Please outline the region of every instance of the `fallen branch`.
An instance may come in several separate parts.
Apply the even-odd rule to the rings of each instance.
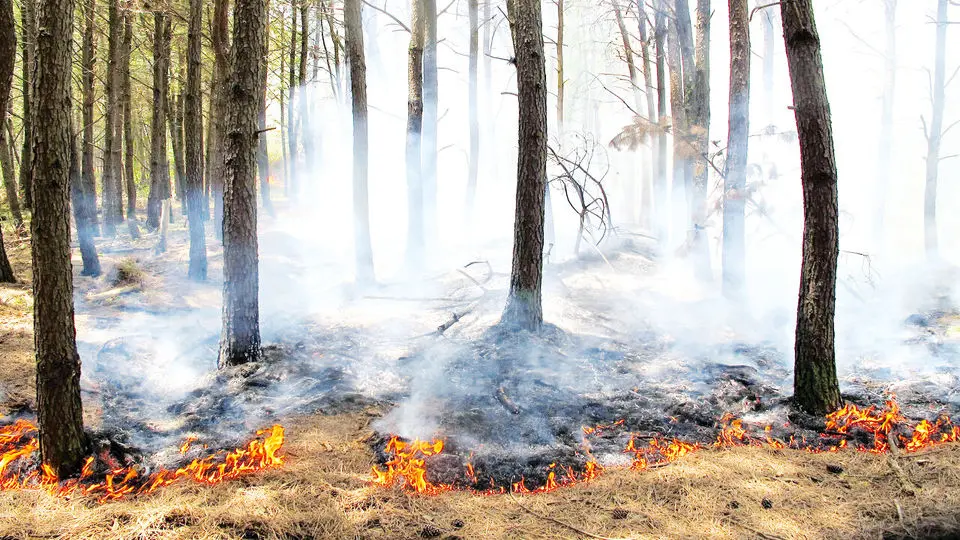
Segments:
[[[514,415],[519,415],[521,411],[520,409],[507,395],[503,386],[499,386],[495,392],[495,396],[498,402]]]
[[[88,295],[86,300],[92,301],[108,299],[132,293],[141,290],[141,285],[136,284],[129,285],[112,289],[100,293]]]
[[[547,515],[541,514],[523,505],[512,493],[508,493],[511,500],[518,506],[525,511],[538,518],[552,522],[587,537],[602,540],[618,540],[611,538],[594,534]]]
[[[897,446],[895,436],[891,430],[887,435],[889,451],[886,455],[886,461],[888,465],[897,477],[904,492],[910,495],[915,494],[920,488],[911,481],[898,462],[897,458],[901,452]]]

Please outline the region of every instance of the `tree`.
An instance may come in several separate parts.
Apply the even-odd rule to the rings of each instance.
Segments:
[[[214,66],[210,100],[211,106],[209,123],[207,175],[207,182],[214,206],[213,223],[214,236],[219,240],[223,240],[223,218],[224,162],[225,128],[224,123],[227,113],[229,90],[228,83],[231,48],[229,36],[229,0],[215,0],[211,34],[211,39],[214,56]]]
[[[154,12],[153,55],[153,99],[151,129],[150,186],[148,197],[146,226],[150,230],[156,230],[160,228],[161,208],[162,202],[170,198],[170,185],[167,140],[166,136],[170,53],[171,23],[170,18],[160,9]]]
[[[370,233],[368,182],[368,121],[366,83],[366,69],[364,53],[364,43],[361,19],[361,0],[346,0],[344,11],[344,20],[348,63],[350,67],[351,93],[353,122],[353,189],[356,278],[358,284],[365,285],[372,284],[375,278]]]
[[[118,10],[118,0],[107,0],[109,4],[108,14],[108,46],[107,59],[108,67],[105,84],[105,116],[102,182],[103,234],[111,238],[116,235],[116,227],[120,220],[120,176],[122,172],[119,165],[120,143],[117,139],[118,89],[119,80],[118,66],[120,18]]]
[[[781,14],[801,157],[801,177],[804,205],[803,251],[795,342],[794,403],[800,409],[813,415],[823,415],[839,408],[841,401],[835,363],[834,336],[835,295],[839,246],[837,171],[830,112],[820,50],[821,46],[815,22],[812,0],[794,0],[789,9],[782,9]]]
[[[35,110],[33,87],[35,70],[37,22],[37,0],[23,0],[21,12],[21,20],[23,32],[22,57],[21,66],[22,72],[21,76],[23,104],[23,144],[21,153],[20,184],[25,209],[32,209],[33,161],[33,134]]]
[[[15,67],[16,49],[17,45],[16,40],[14,12],[11,0],[0,0],[0,130],[6,125],[6,117]],[[0,229],[0,282],[15,284],[16,280],[3,243],[2,229]],[[11,182],[13,173],[8,143],[5,138],[0,138],[0,142],[6,155],[3,160],[3,169],[4,180],[7,185]],[[16,201],[15,194],[12,200]]]
[[[509,0],[508,9],[516,61],[519,113],[517,180],[513,260],[509,293],[501,323],[532,331],[540,330],[543,320],[541,295],[545,197],[547,117],[546,76],[540,0]]]
[[[294,107],[297,91],[297,72],[296,68],[297,48],[297,17],[296,0],[291,0],[291,32],[289,52],[289,77],[287,118],[288,150],[285,188],[288,199],[296,200],[299,186],[297,165],[298,161],[298,152],[297,131],[295,123],[296,117]]]
[[[411,9],[410,40],[408,50],[408,106],[405,156],[408,198],[407,264],[409,268],[418,268],[423,262],[425,245],[424,230],[424,192],[422,174],[422,133],[424,108],[423,97],[423,60],[425,31],[424,12],[424,0],[411,0]]]
[[[303,150],[303,164],[302,171],[317,171],[309,166],[316,156],[313,147],[313,139],[308,95],[307,70],[307,60],[309,53],[309,23],[308,4],[304,1],[300,5],[301,33],[299,67],[298,77],[300,81],[298,114],[299,114],[300,137]],[[301,185],[305,175],[302,175],[299,181]]]
[[[80,390],[80,360],[75,341],[72,274],[70,258],[69,199],[72,129],[71,98],[71,71],[74,0],[44,0],[39,14],[39,27],[44,30],[37,33],[37,66],[36,95],[37,117],[45,120],[37,123],[35,132],[34,209],[31,225],[32,241],[34,312],[34,330],[37,366],[37,406],[41,459],[61,478],[80,471],[88,445],[83,429],[82,406]]]
[[[96,51],[95,32],[96,10],[96,0],[86,0],[83,7],[84,23],[82,60],[83,72],[82,82],[83,94],[82,109],[83,131],[81,169],[81,188],[78,194],[82,196],[80,203],[84,207],[81,214],[88,219],[91,235],[95,236],[99,235],[99,228],[97,214],[96,182],[94,166],[94,151],[95,147],[94,122]],[[78,201],[74,200],[74,206]]]
[[[926,177],[924,203],[924,237],[926,254],[929,260],[938,259],[937,202],[938,179],[941,145],[944,130],[943,126],[945,102],[945,64],[946,48],[947,12],[948,0],[938,0],[936,28],[935,62],[932,87],[933,99],[933,107],[930,127],[924,126],[927,140]]]
[[[133,13],[127,9],[123,15],[123,22],[124,26],[121,53],[121,72],[122,126],[123,143],[124,149],[123,162],[127,201],[127,219],[128,229],[133,239],[138,239],[140,235],[136,217],[136,185],[134,173],[134,150],[132,109],[130,61],[132,49],[132,24]]]
[[[738,298],[742,291],[745,268],[745,195],[749,129],[750,71],[750,45],[749,17],[747,0],[729,0],[730,60],[729,109],[728,124],[728,144],[724,177],[722,267],[722,285],[724,295],[730,298]]]
[[[10,93],[9,88],[6,93],[7,97],[7,102],[0,116],[7,115],[7,122],[0,124],[0,166],[2,166],[2,179],[15,229],[19,229],[23,223],[23,219],[19,204],[15,174],[15,170],[12,127],[9,116],[12,112],[12,101],[9,97]],[[9,61],[12,67],[15,56],[15,52]],[[11,86],[13,72],[11,70]],[[13,36],[15,41],[15,33]]]
[[[91,195],[84,183],[80,165],[78,161],[78,153],[74,139],[71,139],[70,166],[70,195],[77,232],[78,242],[83,266],[80,274],[83,276],[96,277],[100,275],[102,271],[93,236],[94,223],[92,217],[96,210],[95,205],[90,204]]]
[[[423,0],[424,36],[423,69],[423,119],[421,147],[422,155],[421,174],[424,196],[423,212],[424,216],[425,244],[432,247],[437,237],[437,166],[438,144],[438,66],[437,9],[436,0]]]
[[[468,174],[466,202],[466,219],[468,226],[472,226],[472,220],[478,179],[480,143],[479,139],[478,82],[479,30],[479,5],[478,0],[468,0],[469,36],[468,75],[468,111],[469,151]]]
[[[668,33],[667,15],[663,0],[655,0],[655,15],[654,44],[655,48],[658,124],[663,128],[667,120],[666,45]],[[665,245],[668,228],[669,205],[667,198],[667,144],[666,129],[659,129],[657,139],[656,172],[654,176],[655,224],[655,231],[661,247]]]
[[[183,88],[185,59],[182,49],[179,59],[179,75],[177,79],[179,83],[178,93],[171,106],[169,87],[167,95],[168,102],[167,111],[172,149],[174,158],[174,166],[176,181],[176,194],[182,205],[182,212],[184,216],[188,215],[186,200],[187,185],[186,175],[183,120],[185,92]]]
[[[656,87],[653,82],[654,70],[650,55],[651,43],[649,34],[645,0],[637,0],[639,34],[641,41],[641,57],[643,65],[644,85],[644,93],[646,100],[646,106],[647,118],[649,122],[658,122]],[[643,196],[641,211],[641,222],[651,226],[655,219],[655,204],[663,204],[654,200],[655,186],[656,181],[659,173],[659,137],[650,139],[652,143],[651,154],[651,175],[650,180],[644,183]]]
[[[256,158],[259,136],[258,123],[265,24],[265,0],[235,0],[233,34],[229,76],[229,98],[224,100],[227,105],[224,138],[224,262],[223,325],[218,362],[220,366],[236,365],[259,360],[262,354],[259,328],[257,212],[257,163]]]
[[[709,157],[710,97],[710,0],[697,0],[696,16],[695,69],[693,86],[690,107],[690,123],[695,139],[696,157],[693,163],[693,180],[690,204],[692,239],[691,249],[696,273],[700,280],[709,281],[712,277],[709,245],[706,230],[707,207],[706,202],[708,189],[709,169],[707,161]]]
[[[264,42],[262,51],[259,98],[258,128],[261,135],[258,139],[258,148],[257,157],[261,199],[261,204],[268,215],[273,216],[274,212],[270,195],[270,167],[268,153],[268,139],[266,135],[266,114],[269,67],[268,63],[269,39],[269,32],[264,32]],[[269,0],[265,7],[265,27],[269,29],[270,20],[269,11]]]
[[[189,8],[187,58],[187,85],[184,101],[184,128],[187,204],[190,238],[190,255],[188,275],[190,279],[202,281],[207,279],[207,262],[203,218],[203,207],[205,203],[203,193],[202,131],[201,96],[200,84],[201,78],[201,40],[202,0],[190,0]]]

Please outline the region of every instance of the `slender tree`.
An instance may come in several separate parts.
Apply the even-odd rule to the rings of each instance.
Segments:
[[[547,107],[545,61],[540,0],[508,0],[508,10],[516,60],[519,114],[516,207],[513,260],[509,294],[502,318],[503,324],[533,331],[539,330],[543,319],[541,298],[546,168]]]
[[[41,459],[61,478],[79,472],[88,446],[83,424],[80,384],[80,360],[75,340],[70,234],[69,197],[72,130],[71,97],[71,72],[74,0],[43,0],[39,15],[39,27],[44,31],[37,33],[37,61],[36,100],[38,121],[35,132],[35,191],[33,219],[31,223],[32,239],[34,314],[34,333],[37,367],[37,405]]]
[[[472,226],[472,222],[479,170],[480,140],[478,93],[479,20],[479,5],[478,0],[468,0],[469,36],[468,71],[468,122],[469,140],[468,175],[466,201],[466,219],[468,226]]]
[[[743,287],[745,267],[745,205],[744,192],[746,185],[746,173],[749,130],[750,74],[750,44],[749,17],[747,0],[729,0],[730,70],[728,132],[728,145],[724,178],[722,271],[723,279],[723,294],[729,298],[739,298]]]
[[[15,63],[17,43],[15,29],[15,21],[12,0],[0,0],[0,128],[6,125],[6,117],[15,67]],[[2,229],[0,229],[0,282],[15,283],[16,279],[8,258],[3,241]],[[9,146],[4,136],[0,141],[4,155],[3,160],[3,175],[5,184],[10,185],[13,181],[12,163],[10,159]],[[12,201],[16,200],[15,194]]]
[[[120,46],[120,17],[118,9],[118,0],[107,0],[109,4],[108,11],[108,31],[107,72],[105,76],[105,107],[104,142],[102,176],[103,234],[111,238],[116,235],[116,227],[120,220],[120,188],[122,170],[117,166],[120,142],[117,140],[116,121],[119,112],[118,85],[119,81],[118,70],[118,53]]]
[[[257,165],[256,158],[259,133],[258,122],[265,25],[265,0],[236,0],[233,24],[233,43],[230,60],[229,83],[230,93],[225,124],[224,151],[224,262],[223,327],[220,344],[219,365],[236,365],[259,360],[261,356],[261,344],[259,328],[257,214]]]
[[[814,415],[823,415],[839,408],[841,401],[835,363],[834,336],[835,294],[839,245],[837,173],[830,112],[821,57],[821,46],[815,22],[812,0],[793,0],[792,5],[781,12],[801,156],[801,176],[804,204],[803,254],[795,342],[795,360],[794,401],[798,408]]]
[[[92,216],[96,212],[96,207],[90,203],[90,194],[84,184],[75,139],[71,139],[70,164],[70,195],[77,232],[77,237],[83,266],[80,273],[83,276],[95,277],[100,275],[102,271],[93,236],[94,222]]]
[[[288,64],[289,72],[287,120],[288,146],[287,166],[285,188],[288,199],[295,201],[297,197],[299,184],[297,164],[298,160],[298,144],[295,108],[298,81],[297,80],[297,15],[296,0],[291,0],[291,33],[289,51],[289,60]]]
[[[710,102],[710,21],[711,13],[710,0],[697,0],[696,17],[695,68],[693,87],[690,108],[690,121],[693,132],[696,156],[692,163],[693,173],[690,209],[692,237],[691,249],[696,272],[700,280],[709,281],[712,277],[709,245],[706,232],[707,200],[709,169],[707,161],[709,152]]]
[[[775,21],[778,17],[780,6],[776,5],[767,5],[767,0],[757,0],[757,7],[764,7],[759,13],[761,17],[763,36],[763,71],[762,75],[764,91],[766,120],[768,126],[773,123],[774,117],[775,98],[774,93],[775,69],[775,46],[776,42],[775,27]]]
[[[207,278],[207,262],[203,218],[203,186],[201,89],[201,40],[202,0],[190,0],[188,27],[187,63],[187,84],[184,101],[184,129],[187,201],[187,205],[190,236],[190,255],[188,275],[190,279],[201,281]]]
[[[82,188],[80,193],[83,197],[81,204],[86,206],[83,210],[83,214],[89,221],[92,236],[100,235],[97,213],[96,180],[94,166],[94,153],[95,147],[94,122],[96,53],[96,0],[86,0],[83,5],[84,22],[82,59],[83,73],[82,79],[83,91],[82,111],[83,127],[82,153],[81,164],[81,177]]]
[[[926,253],[929,260],[938,259],[937,200],[939,166],[941,159],[941,148],[945,103],[946,74],[945,67],[947,27],[950,23],[947,18],[948,0],[938,0],[936,27],[935,60],[932,86],[933,102],[932,116],[929,126],[924,125],[927,140],[926,177],[924,203],[924,238]]]
[[[158,230],[160,225],[162,202],[170,197],[170,184],[167,139],[167,115],[170,53],[171,23],[170,18],[161,10],[156,10],[154,14],[153,53],[153,99],[151,129],[150,186],[148,197],[146,226],[150,230]]]
[[[14,225],[18,229],[24,224],[18,198],[15,170],[12,128],[9,116],[12,112],[12,101],[9,97],[10,92],[7,90],[7,105],[1,115],[6,115],[7,119],[0,127],[0,166],[2,166],[2,179]]]
[[[219,240],[223,241],[223,210],[224,170],[225,121],[230,93],[228,86],[229,66],[231,47],[229,36],[229,0],[215,0],[211,32],[211,38],[214,54],[214,66],[210,100],[211,106],[209,125],[208,148],[207,179],[213,204],[213,224],[214,236]]]
[[[654,84],[654,66],[651,60],[650,50],[652,46],[648,24],[645,0],[637,0],[639,34],[641,41],[641,55],[643,70],[647,120],[652,123],[658,121],[656,88]],[[643,185],[641,209],[641,222],[649,226],[653,225],[655,208],[654,194],[658,171],[659,137],[651,137],[651,162],[650,175]]]
[[[654,176],[655,224],[655,231],[661,247],[665,245],[667,236],[669,215],[667,164],[667,136],[664,127],[669,116],[667,112],[666,49],[668,32],[667,17],[664,0],[655,0],[655,23],[654,44],[655,48],[658,124],[662,127],[658,131],[657,140],[656,172]]]
[[[127,219],[128,229],[132,238],[136,239],[140,237],[139,228],[136,218],[136,206],[137,192],[134,171],[134,151],[130,63],[132,50],[133,14],[128,8],[123,15],[123,38],[121,52],[121,75],[122,126],[123,144],[124,148],[123,163],[127,202]]]
[[[32,204],[33,166],[33,131],[35,124],[35,99],[33,90],[37,44],[37,0],[23,0],[21,11],[22,37],[22,53],[21,68],[23,127],[23,144],[21,154],[20,185],[24,207],[29,210],[33,208]]]
[[[421,155],[423,116],[423,59],[425,26],[423,10],[423,0],[411,0],[411,31],[408,53],[408,107],[406,137],[406,153],[405,157],[408,194],[407,266],[412,269],[420,267],[423,262],[425,238],[423,209],[424,197],[422,178],[422,160]]]
[[[184,151],[184,132],[183,121],[185,92],[184,87],[186,58],[181,48],[179,59],[178,92],[174,100],[170,101],[171,93],[168,87],[168,97],[167,116],[169,124],[170,136],[174,159],[174,166],[176,181],[176,194],[182,205],[182,215],[187,216],[186,203],[186,171]]]
[[[436,0],[423,0],[424,36],[423,69],[423,120],[421,146],[422,155],[421,174],[424,196],[424,204],[423,208],[424,218],[425,242],[429,248],[434,245],[437,237],[437,165],[438,143],[438,100],[437,7]]]
[[[301,169],[304,173],[309,172],[316,174],[316,170],[309,166],[316,158],[313,146],[313,133],[310,115],[310,102],[308,94],[308,65],[307,61],[309,53],[309,17],[308,6],[306,2],[302,2],[300,7],[301,25],[300,58],[298,77],[300,81],[300,87],[299,92],[300,96],[298,109],[301,143],[303,150],[303,163]],[[301,187],[306,175],[302,173],[300,179]]]
[[[258,127],[261,134],[258,139],[258,149],[257,154],[258,170],[262,207],[268,215],[273,216],[274,212],[270,194],[270,166],[268,154],[268,142],[266,122],[267,96],[269,67],[268,63],[269,43],[269,32],[264,32],[264,42],[262,51],[259,98]],[[267,0],[264,13],[265,21],[265,28],[270,28],[269,2]]]

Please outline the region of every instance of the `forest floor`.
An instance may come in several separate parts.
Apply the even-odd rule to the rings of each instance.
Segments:
[[[854,451],[815,454],[802,451],[747,447],[698,451],[666,466],[640,472],[609,466],[599,478],[539,495],[482,495],[456,491],[430,497],[370,485],[370,468],[376,461],[369,444],[374,422],[389,412],[375,403],[358,411],[297,415],[282,419],[287,432],[284,467],[211,486],[188,483],[171,485],[154,494],[103,504],[87,498],[58,499],[38,490],[0,491],[0,538],[96,538],[100,539],[205,538],[285,539],[388,538],[506,539],[528,538],[960,538],[960,445],[954,444],[892,458]],[[100,245],[105,277],[76,279],[80,342],[133,308],[174,313],[218,303],[220,248],[210,239],[211,283],[191,286],[178,277],[187,263],[183,227],[171,231],[170,264],[161,264],[150,257],[151,237],[141,240],[138,266],[143,272],[119,284],[113,269],[134,253],[120,241]],[[7,249],[21,284],[0,287],[0,415],[30,415],[35,401],[29,242],[8,238]],[[97,407],[98,383],[95,374],[84,372],[86,421],[95,428],[103,420]],[[138,286],[134,294],[122,288],[131,282]],[[904,474],[915,487],[904,485]]]

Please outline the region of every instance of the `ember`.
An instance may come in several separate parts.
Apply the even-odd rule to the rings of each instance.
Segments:
[[[199,483],[214,484],[262,470],[281,466],[285,462],[279,451],[284,441],[284,428],[279,425],[257,432],[257,436],[244,447],[227,452],[218,452],[201,459],[195,459],[185,466],[174,470],[162,469],[144,477],[138,466],[112,468],[103,475],[102,481],[94,482],[95,458],[91,456],[86,461],[78,479],[69,479],[61,482],[54,472],[44,464],[38,469],[32,466],[31,458],[39,448],[37,426],[28,420],[18,420],[16,423],[0,428],[0,489],[41,489],[54,496],[93,495],[101,502],[120,499],[136,494],[150,493],[187,477]],[[180,448],[180,453],[184,455],[195,438],[189,438]]]

